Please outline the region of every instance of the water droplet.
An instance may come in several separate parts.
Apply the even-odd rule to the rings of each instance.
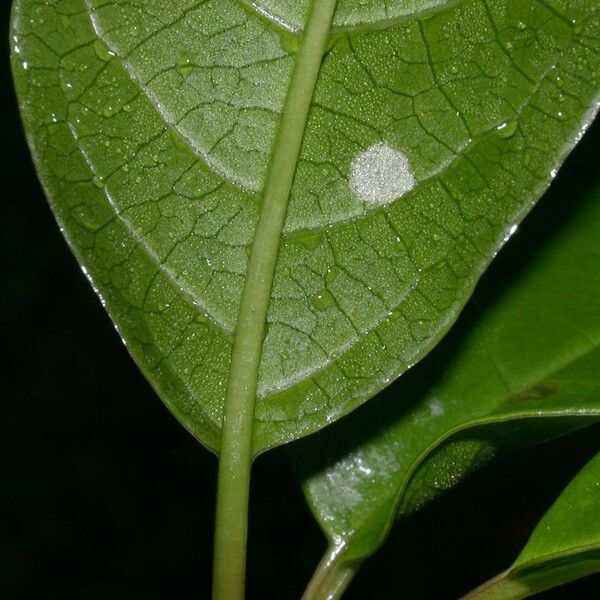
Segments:
[[[510,121],[501,124],[497,128],[497,136],[503,139],[511,138],[516,132],[518,127],[518,121]]]
[[[314,308],[319,311],[323,311],[333,305],[334,301],[333,296],[326,290],[324,289],[319,292],[313,296],[311,301]]]
[[[99,40],[94,40],[93,47],[97,57],[106,62],[110,61],[114,54]]]
[[[307,248],[311,250],[316,249],[320,245],[324,238],[322,234],[316,233],[307,233],[298,236],[294,238],[294,242]]]
[[[355,157],[351,165],[350,186],[359,199],[369,204],[384,206],[407,193],[414,188],[416,182],[410,170],[408,159],[404,154],[385,143],[377,143]]]
[[[187,54],[182,54],[179,59],[177,63],[176,68],[178,72],[182,77],[186,77],[191,74],[194,68],[193,60],[191,56]]]
[[[334,266],[334,267],[330,268],[327,272],[324,279],[326,284],[329,285],[334,282],[337,277],[339,272],[338,268]]]
[[[98,176],[94,176],[92,180],[93,184],[98,188],[102,189],[104,187],[104,183],[102,178]]]
[[[67,92],[72,89],[73,85],[73,84],[66,80],[62,78],[61,78],[60,82],[60,86],[63,92]]]
[[[525,150],[523,157],[523,164],[526,168],[530,166],[532,159],[531,153],[529,150]]]
[[[526,29],[527,27],[526,23],[523,21],[521,20],[517,22],[517,28],[522,31]]]

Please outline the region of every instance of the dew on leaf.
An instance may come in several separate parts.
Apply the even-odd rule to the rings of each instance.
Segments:
[[[497,136],[503,139],[507,139],[513,136],[517,132],[518,125],[517,121],[509,121],[503,123],[497,127]]]
[[[182,54],[179,59],[176,66],[178,72],[182,77],[186,77],[191,74],[194,68],[193,61],[192,57],[187,54]]]
[[[61,90],[66,93],[72,88],[72,84],[65,79],[65,78],[61,76],[59,83]]]
[[[106,62],[110,61],[114,55],[100,40],[95,40],[93,44],[94,51],[97,57]]]
[[[329,291],[323,289],[313,296],[311,300],[313,307],[319,311],[323,311],[333,305],[334,301],[333,297]]]
[[[101,224],[98,220],[96,216],[93,211],[89,210],[89,208],[85,206],[79,206],[73,210],[73,214],[76,220],[82,225],[86,228],[93,231],[98,229]]]
[[[338,269],[335,267],[331,267],[327,272],[325,276],[325,282],[328,286],[329,285],[334,282],[338,275]]]
[[[323,240],[323,235],[318,233],[307,233],[298,236],[294,238],[294,242],[311,250],[316,249],[320,245]]]

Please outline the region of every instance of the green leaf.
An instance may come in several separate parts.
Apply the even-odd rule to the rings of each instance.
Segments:
[[[597,267],[600,256],[600,187],[583,197],[573,196],[567,209],[564,194],[573,193],[573,180],[536,213],[540,229],[557,228],[533,254],[527,240],[536,238],[536,230],[524,225],[521,239],[489,273],[456,328],[432,354],[382,395],[332,427],[292,447],[292,456],[302,476],[306,499],[330,541],[330,550],[313,581],[314,597],[343,577],[348,581],[353,570],[382,543],[394,518],[406,516],[502,451],[524,447],[600,420],[600,272]],[[593,168],[594,158],[589,159],[586,168]]]
[[[532,534],[524,549],[509,569],[465,596],[465,600],[518,600],[542,591],[600,571],[600,454],[597,454],[578,474],[544,516]]]
[[[331,22],[331,37],[324,60],[303,43],[311,2],[216,0],[14,0],[12,35],[13,69],[25,127],[38,171],[60,226],[140,368],[175,415],[200,441],[217,450],[239,309],[253,315],[255,305],[241,302],[249,260],[277,267],[265,274],[261,297],[268,292],[265,342],[261,309],[251,351],[239,355],[251,363],[249,390],[258,385],[253,444],[254,453],[314,431],[356,408],[426,354],[449,329],[492,257],[545,189],[597,109],[600,44],[597,3],[562,0],[484,2],[340,0]],[[269,224],[272,204],[286,217],[280,232],[265,245],[254,235],[260,217]],[[272,203],[264,202],[264,191],[282,178]]]

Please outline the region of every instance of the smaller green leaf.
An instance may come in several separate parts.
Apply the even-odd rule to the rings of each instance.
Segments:
[[[341,577],[347,583],[353,570],[382,544],[394,519],[407,516],[501,452],[513,451],[566,433],[600,420],[600,312],[597,300],[600,289],[599,257],[600,188],[581,188],[584,194],[574,194],[576,184],[590,168],[575,170],[571,183],[546,200],[545,212],[537,213],[537,230],[528,223],[519,233],[520,240],[480,287],[457,327],[432,355],[380,397],[347,418],[292,448],[292,455],[302,479],[307,500],[330,543],[330,551],[316,573],[311,588],[320,592],[335,586]],[[565,190],[571,193],[570,209],[565,207]]]
[[[598,453],[579,473],[566,488],[535,529],[524,549],[510,568],[465,596],[463,600],[518,600],[539,592],[600,571],[600,453]]]

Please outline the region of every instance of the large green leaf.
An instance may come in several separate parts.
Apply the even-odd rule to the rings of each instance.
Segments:
[[[349,579],[360,561],[380,547],[394,518],[407,515],[503,450],[514,450],[600,420],[600,235],[600,188],[596,185],[593,193],[569,199],[576,204],[565,211],[563,195],[574,189],[564,186],[539,216],[546,227],[559,227],[533,255],[523,239],[502,258],[499,271],[492,267],[483,288],[476,292],[463,319],[433,354],[382,395],[335,425],[294,446],[292,455],[303,477],[306,497],[330,542],[330,549],[312,586],[315,592]],[[524,227],[525,238],[535,231]]]
[[[279,164],[295,177],[289,200],[282,184],[277,200],[288,216],[276,244],[255,247],[251,259],[277,265],[270,293],[266,337],[252,341],[261,355],[254,434],[255,452],[317,430],[361,404],[427,353],[450,327],[483,270],[545,188],[595,113],[600,69],[598,2],[564,1],[339,0],[332,23],[316,23],[319,30],[332,26],[325,59],[302,44],[310,6],[321,7],[321,2],[211,0],[15,0],[12,33],[13,68],[25,126],[41,180],[63,231],[136,361],[170,409],[207,447],[218,448],[230,356],[252,242],[261,210],[264,184],[280,177]],[[291,108],[307,103],[308,119],[295,118]],[[298,161],[289,148],[304,138]],[[314,92],[303,81],[317,81]]]
[[[597,454],[579,473],[563,492],[537,526],[520,555],[509,569],[466,596],[464,600],[520,600],[536,593],[600,571],[600,454]]]

